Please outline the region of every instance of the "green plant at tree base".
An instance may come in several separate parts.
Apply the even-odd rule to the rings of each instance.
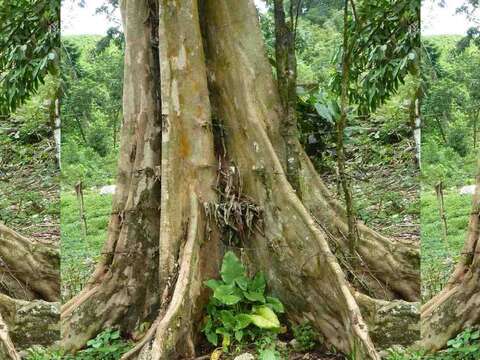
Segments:
[[[64,359],[64,355],[62,351],[58,350],[54,350],[46,348],[40,346],[36,346],[27,350],[27,355],[26,360],[62,360]]]
[[[278,360],[282,359],[281,355],[276,348],[277,339],[276,334],[265,334],[255,341],[255,345],[258,355],[259,360]]]
[[[207,306],[207,313],[202,330],[210,343],[217,346],[221,335],[223,351],[227,351],[233,343],[245,343],[246,339],[252,341],[266,335],[279,332],[281,327],[277,314],[285,312],[283,305],[277,298],[265,295],[266,284],[264,274],[259,272],[252,278],[247,277],[244,266],[233,252],[226,252],[221,268],[221,280],[211,279],[205,282],[206,286],[214,291]]]
[[[312,327],[309,323],[304,323],[292,327],[293,334],[296,341],[295,349],[299,351],[306,351],[311,350],[316,346],[319,335]]]
[[[107,360],[117,360],[126,352],[130,349],[131,345],[130,343],[124,341],[121,337],[120,331],[115,329],[107,329],[98,335],[93,339],[87,342],[87,348],[81,351],[75,356],[75,360],[94,360],[98,359]]]
[[[118,360],[126,352],[131,348],[131,343],[126,341],[122,338],[119,330],[113,329],[106,329],[95,337],[95,338],[87,342],[87,347],[74,355],[65,354],[60,350],[53,350],[40,347],[35,347],[28,350],[28,354],[26,360],[110,360]]]
[[[480,359],[480,329],[467,329],[461,333],[455,338],[448,341],[448,348],[444,351],[442,351],[436,359],[447,360],[476,360]]]
[[[480,359],[480,329],[472,328],[474,329],[467,329],[459,334],[455,338],[448,341],[446,349],[433,354],[425,354],[425,352],[421,350],[389,350],[389,354],[386,360],[476,360]]]

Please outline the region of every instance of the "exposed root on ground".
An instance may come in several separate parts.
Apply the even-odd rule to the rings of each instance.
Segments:
[[[60,290],[59,281],[59,251],[50,245],[26,238],[0,223],[0,266],[2,280],[0,294],[0,354],[2,359],[20,360],[17,350],[27,348],[33,345],[51,345],[59,340],[59,294]]]

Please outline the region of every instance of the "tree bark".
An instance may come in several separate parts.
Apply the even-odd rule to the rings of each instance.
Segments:
[[[422,338],[421,345],[429,351],[435,351],[444,347],[449,340],[465,329],[480,323],[480,243],[479,239],[480,233],[480,157],[479,155],[476,182],[476,186],[469,223],[467,238],[463,249],[461,258],[447,284],[442,291],[422,306],[421,314],[422,326]]]
[[[348,241],[345,235],[347,227],[345,211],[332,199],[297,140],[291,143],[298,155],[302,200],[288,179],[287,144],[281,132],[283,109],[264,50],[255,7],[252,1],[203,0],[198,2],[190,0],[167,1],[143,2],[124,0],[121,7],[126,39],[124,102],[125,121],[120,152],[118,185],[104,257],[86,288],[62,308],[63,345],[68,351],[76,351],[105,327],[118,326],[126,333],[133,334],[140,324],[147,322],[152,325],[133,350],[124,355],[123,359],[173,359],[193,357],[200,330],[199,324],[208,295],[201,281],[216,276],[223,250],[218,227],[208,213],[224,200],[216,195],[220,176],[232,176],[240,199],[261,210],[261,220],[249,236],[242,236],[240,245],[251,270],[263,270],[266,274],[270,290],[282,300],[291,319],[297,321],[309,320],[338,349],[362,359],[380,359],[369,333],[369,326],[374,326],[376,319],[371,310],[380,307],[377,299],[406,299],[416,301],[419,295],[418,250],[414,245],[388,239],[359,224],[359,241],[355,256],[361,259],[357,268],[348,268]],[[150,41],[157,25],[159,36],[159,78],[153,78],[155,63]],[[152,178],[137,175],[138,169],[154,169]],[[361,283],[365,286],[358,289],[367,292],[360,302],[355,287]],[[161,92],[161,113],[155,105],[155,93]],[[358,279],[357,283],[348,283],[344,270]],[[363,319],[362,309],[371,309],[366,323]],[[345,253],[343,270],[338,262]]]
[[[345,164],[346,160],[344,144],[345,129],[347,125],[348,118],[349,100],[350,72],[351,54],[349,38],[349,25],[348,21],[349,15],[349,1],[345,0],[344,4],[343,23],[342,67],[341,93],[340,96],[340,116],[336,123],[337,138],[336,145],[337,166],[338,170],[339,178],[345,201],[345,206],[347,214],[348,234],[350,253],[354,253],[357,245],[358,239],[357,222],[354,207],[350,181],[346,172],[346,168]]]
[[[0,273],[6,276],[8,282],[11,278],[16,281],[18,286],[14,286],[10,295],[20,299],[30,300],[35,299],[41,299],[54,302],[59,300],[60,294],[59,277],[60,261],[58,249],[53,245],[26,238],[5,226],[0,223]],[[8,293],[7,288],[3,291]]]
[[[118,324],[123,331],[131,333],[143,324],[153,322],[160,306],[159,271],[160,204],[161,194],[162,121],[160,111],[158,49],[154,46],[158,38],[158,14],[154,2],[134,1],[123,1],[121,7],[126,42],[123,104],[124,122],[121,133],[116,192],[114,196],[107,240],[102,252],[103,256],[92,277],[79,295],[62,306],[62,341],[66,349],[78,349],[104,328]]]
[[[300,169],[299,156],[297,152],[296,142],[299,137],[297,125],[296,107],[297,101],[296,91],[297,73],[297,66],[295,50],[296,24],[293,1],[290,1],[290,21],[287,23],[283,0],[274,0],[274,7],[275,33],[275,48],[276,70],[279,96],[283,107],[283,116],[281,120],[282,126],[282,135],[285,141],[286,155],[286,171],[288,180],[295,190],[301,199],[299,173]],[[302,0],[297,0],[297,7],[301,5],[298,2]]]

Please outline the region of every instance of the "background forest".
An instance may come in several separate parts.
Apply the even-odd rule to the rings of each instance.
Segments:
[[[429,299],[444,286],[459,256],[465,240],[471,205],[472,188],[466,186],[474,184],[478,151],[478,126],[480,107],[480,52],[475,43],[462,36],[434,36],[424,38],[423,74],[425,91],[424,99],[422,103],[423,125],[422,150],[423,159],[422,170],[422,279],[424,299]],[[443,187],[444,219],[440,209],[441,199],[436,190]]]

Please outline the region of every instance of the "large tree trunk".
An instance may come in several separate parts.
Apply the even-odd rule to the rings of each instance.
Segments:
[[[476,180],[476,188],[469,223],[468,233],[465,245],[461,254],[461,258],[447,284],[442,291],[422,306],[421,314],[422,328],[422,346],[430,351],[435,351],[444,347],[449,340],[468,327],[480,324],[480,243],[479,239],[480,233],[480,156],[479,156]]]
[[[97,334],[104,327],[120,324],[122,330],[132,332],[142,324],[153,322],[160,307],[161,292],[159,288],[159,243],[160,231],[161,167],[162,145],[161,140],[162,122],[160,112],[158,47],[158,25],[154,24],[157,17],[155,6],[149,7],[145,1],[123,1],[122,6],[122,13],[126,43],[123,105],[124,119],[121,138],[117,185],[109,227],[108,238],[102,253],[103,257],[91,279],[80,294],[62,306],[62,340],[66,348],[77,349],[84,345],[87,340]]]
[[[62,325],[65,349],[76,351],[105,327],[117,325],[126,333],[132,333],[143,322],[151,323],[150,329],[134,349],[122,358],[175,359],[194,355],[204,303],[208,294],[202,286],[202,280],[215,276],[222,253],[219,230],[210,209],[221,207],[223,201],[232,200],[218,185],[234,183],[234,199],[261,210],[254,231],[242,238],[241,247],[251,269],[265,271],[271,291],[282,299],[291,320],[310,320],[332,345],[361,359],[380,359],[369,334],[369,326],[375,327],[375,308],[394,315],[401,299],[416,301],[419,295],[418,250],[415,246],[386,238],[359,224],[359,242],[355,254],[349,254],[345,211],[332,198],[297,141],[292,143],[299,158],[302,201],[288,180],[287,171],[286,143],[281,133],[282,107],[264,50],[255,7],[251,1],[203,0],[199,2],[188,0],[149,2],[124,0],[121,5],[126,41],[124,109],[126,122],[123,132],[117,194],[114,203],[115,212],[123,213],[112,216],[103,260],[86,288],[62,308]],[[154,34],[160,33],[159,52],[160,76],[155,77],[155,49],[150,46]],[[161,94],[161,134],[158,107],[154,106],[158,90]],[[407,320],[413,337],[419,336],[415,321]],[[348,266],[351,255],[357,257],[358,268]],[[409,318],[416,318],[415,305],[410,303]],[[150,168],[151,178],[145,176],[145,168]],[[362,317],[362,308],[367,314],[367,324]],[[217,198],[214,188],[222,195]]]
[[[20,360],[17,350],[25,349],[33,345],[51,345],[60,339],[59,318],[60,277],[59,275],[60,263],[59,253],[56,245],[25,238],[0,223],[0,275],[2,279],[0,286],[0,358],[6,359]]]

